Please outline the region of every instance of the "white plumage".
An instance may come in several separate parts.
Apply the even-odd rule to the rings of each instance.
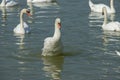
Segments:
[[[21,28],[21,26],[20,28],[21,24],[19,24],[14,28],[14,32],[19,34],[24,33],[22,34],[29,33],[30,32],[30,28],[26,22],[24,22],[23,26],[25,27],[23,28],[22,29],[24,29],[25,32],[22,32]]]
[[[115,13],[116,12],[114,6],[113,0],[110,0],[110,7],[106,5],[101,3],[99,4],[95,4],[90,0],[89,1],[89,6],[91,10],[91,11],[96,12],[102,13],[100,12],[102,12],[102,8],[105,7],[108,13]]]
[[[63,49],[62,48],[61,35],[60,29],[61,27],[60,22],[61,24],[60,18],[57,18],[55,21],[55,31],[53,37],[47,37],[44,41],[44,46],[42,50],[44,50],[42,52],[42,56],[53,56],[60,55],[61,54]]]
[[[107,23],[107,12],[105,6],[102,11],[103,11],[104,15],[104,21],[102,26],[103,30],[116,31],[120,31],[120,23],[116,21],[114,21]]]
[[[47,2],[55,2],[57,0],[27,0],[27,2],[36,3]]]
[[[10,7],[18,5],[18,2],[17,2],[13,0],[2,0],[1,4],[0,5],[2,7],[7,6],[5,7]]]
[[[22,9],[20,13],[20,24],[19,24],[15,27],[13,31],[15,32],[13,33],[19,34],[23,34],[31,32],[30,31],[30,27],[27,25],[28,24],[23,21],[23,14],[26,13],[29,17],[30,15],[30,11],[27,9]]]

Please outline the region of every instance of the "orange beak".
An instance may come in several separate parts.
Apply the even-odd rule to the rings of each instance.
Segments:
[[[25,13],[29,16],[31,16],[30,11],[28,11]]]
[[[60,30],[61,26],[61,23],[58,23],[58,27]]]
[[[26,14],[29,16],[31,16],[31,14],[29,13]]]

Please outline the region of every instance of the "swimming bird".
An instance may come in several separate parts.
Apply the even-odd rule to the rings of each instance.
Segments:
[[[55,28],[53,37],[47,37],[44,41],[44,46],[42,50],[42,56],[53,56],[60,55],[61,54],[63,49],[61,39],[61,29],[60,31],[61,27],[61,19],[60,18],[56,18],[55,23]]]
[[[114,3],[112,2],[115,0],[110,0],[110,7],[106,5],[101,3],[99,4],[95,4],[90,0],[89,1],[89,6],[91,10],[91,11],[96,12],[102,13],[100,12],[102,12],[102,8],[105,7],[106,7],[107,13],[115,13],[116,12],[114,7]]]
[[[4,6],[9,7],[10,7],[18,5],[18,2],[17,2],[13,0],[2,0],[1,5],[0,3],[0,7],[6,7]]]
[[[19,24],[15,27],[13,31],[15,32],[13,33],[22,34],[29,33],[30,32],[30,28],[27,24],[27,23],[23,21],[23,14],[27,14],[29,17],[31,15],[29,10],[27,9],[22,9],[20,13],[20,24]]]
[[[103,7],[102,12],[104,15],[104,21],[102,27],[103,30],[114,31],[120,31],[120,22],[116,21],[114,21],[107,23],[107,12],[106,7]]]

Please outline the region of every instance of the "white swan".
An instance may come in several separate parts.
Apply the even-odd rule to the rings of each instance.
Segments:
[[[1,5],[0,3],[0,7],[5,7],[3,6],[10,7],[18,5],[18,2],[11,0],[2,0]]]
[[[55,2],[57,0],[27,0],[28,4],[30,2],[34,3],[38,3],[41,2],[39,3],[44,2]]]
[[[44,46],[42,50],[44,50],[42,52],[42,56],[54,56],[58,55],[62,53],[62,49],[61,36],[60,27],[61,29],[61,22],[60,18],[57,18],[55,21],[55,29],[53,37],[47,37],[44,41]]]
[[[89,0],[89,6],[91,10],[91,11],[96,12],[100,12],[101,13],[102,12],[102,8],[105,7],[106,7],[108,13],[115,13],[116,12],[114,7],[114,3],[112,2],[115,0],[110,0],[110,7],[104,4],[95,4],[91,2],[93,1]]]
[[[104,14],[104,21],[102,26],[103,30],[114,31],[120,31],[120,23],[116,21],[107,23],[107,12],[105,7],[103,7],[103,10],[102,10]]]
[[[29,17],[31,15],[29,10],[27,9],[22,9],[20,13],[20,24],[19,24],[15,27],[13,31],[15,32],[13,33],[22,34],[29,33],[30,32],[30,28],[23,20],[23,14],[26,13]]]

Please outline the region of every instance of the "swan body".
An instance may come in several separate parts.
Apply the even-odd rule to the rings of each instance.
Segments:
[[[120,31],[120,23],[116,21],[107,23],[107,11],[105,7],[103,9],[104,17],[104,21],[102,26],[103,30],[116,31]]]
[[[102,8],[105,7],[106,7],[107,13],[115,13],[116,12],[114,6],[113,0],[110,0],[110,7],[106,5],[101,3],[99,4],[95,4],[90,0],[89,1],[89,6],[91,10],[91,11],[96,12],[102,13]]]
[[[7,6],[5,7],[10,7],[18,5],[18,2],[16,2],[12,0],[2,0],[1,4],[0,5],[2,7]]]
[[[27,0],[27,2],[37,3],[41,2],[39,3],[44,2],[55,2],[57,0]]]
[[[13,31],[15,32],[13,33],[22,34],[29,33],[30,32],[30,28],[23,20],[23,14],[26,13],[29,17],[30,15],[30,11],[27,9],[22,9],[20,13],[20,24],[19,24],[15,27]]]
[[[19,24],[14,28],[14,32],[19,34],[23,33],[21,34],[29,33],[30,32],[30,28],[25,21],[23,24],[24,28],[19,27],[22,25],[20,24]]]
[[[54,56],[58,55],[62,53],[62,48],[61,35],[60,29],[61,27],[60,22],[61,24],[60,18],[57,18],[55,21],[55,29],[53,37],[47,37],[44,41],[44,46],[42,50],[44,50],[42,52],[42,56]]]

